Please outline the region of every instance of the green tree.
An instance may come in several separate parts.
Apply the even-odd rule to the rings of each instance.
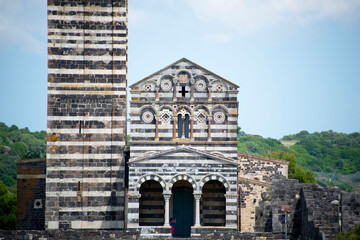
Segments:
[[[298,179],[300,183],[316,183],[316,181],[311,170],[304,170],[300,165],[296,164],[296,158],[294,154],[292,153],[287,152],[283,151],[277,151],[275,152],[268,152],[264,154],[264,156],[277,159],[285,160],[290,162],[288,170],[288,174],[289,178]]]
[[[360,240],[360,223],[358,223],[355,227],[355,228],[345,233],[341,233],[336,235],[336,240]]]
[[[0,182],[0,229],[5,230],[11,230],[16,229],[16,194],[14,193],[10,193],[7,188],[5,184],[1,181]]]

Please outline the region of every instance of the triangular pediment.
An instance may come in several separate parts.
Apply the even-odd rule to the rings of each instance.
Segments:
[[[157,82],[162,76],[171,75],[175,76],[176,72],[183,70],[186,70],[192,73],[193,76],[200,75],[206,76],[209,80],[210,82],[212,81],[216,81],[220,80],[226,82],[229,86],[231,88],[237,89],[239,86],[220,76],[191,61],[185,58],[183,58],[159,70],[135,83],[130,86],[130,89],[138,89],[145,83],[150,81]]]
[[[211,153],[199,150],[186,146],[178,146],[180,147],[175,147],[167,150],[150,153],[145,155],[136,157],[129,160],[129,166],[133,163],[142,162],[147,162],[153,160],[157,160],[162,158],[166,159],[170,157],[171,159],[175,154],[178,156],[184,156],[188,155],[185,153],[190,153],[192,158],[195,159],[200,158],[210,160],[212,160],[217,163],[222,164],[230,164],[236,166],[237,166],[237,160],[236,160],[222,156],[218,154]]]

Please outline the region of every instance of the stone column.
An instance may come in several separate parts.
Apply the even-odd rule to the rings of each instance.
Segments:
[[[156,89],[156,94],[155,101],[159,101],[159,87],[154,88]]]
[[[190,140],[194,140],[194,134],[193,136],[194,131],[193,127],[194,129],[194,118],[193,114],[190,118],[191,123],[190,128],[191,128],[190,131]]]
[[[159,116],[155,116],[156,127],[155,125],[156,128],[155,131],[155,141],[159,141],[158,130],[158,128]]]
[[[164,216],[165,220],[164,222],[164,226],[170,226],[169,221],[170,208],[169,201],[171,197],[171,194],[162,194],[164,195],[165,203],[165,211]]]
[[[195,227],[200,227],[200,202],[201,194],[195,194],[194,196],[196,203],[196,210],[195,223]]]
[[[208,116],[208,141],[211,141],[211,124],[212,116]]]
[[[211,95],[212,91],[211,93],[212,86],[209,85],[208,90],[208,101],[211,102],[212,100],[212,93]]]
[[[178,93],[176,91],[178,84],[174,84],[173,89],[173,101],[176,102],[177,100],[176,94]]]
[[[182,116],[182,137],[180,138],[185,138],[185,116]]]
[[[192,83],[190,93],[190,102],[194,102],[194,86]]]
[[[177,117],[175,114],[173,117],[173,140],[177,139],[176,138],[176,129],[177,121]]]

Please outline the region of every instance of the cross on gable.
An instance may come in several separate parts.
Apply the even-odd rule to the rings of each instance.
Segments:
[[[185,89],[185,86],[182,86],[182,89],[178,92],[182,94],[182,97],[184,97],[186,96],[184,95],[190,91],[186,91]]]

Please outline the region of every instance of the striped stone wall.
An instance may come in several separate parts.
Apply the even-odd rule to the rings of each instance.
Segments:
[[[162,187],[162,195],[170,199],[172,192],[172,187],[177,181],[184,180],[192,184],[194,197],[199,197],[204,196],[204,200],[209,201],[205,198],[213,197],[206,188],[204,194],[202,186],[211,181],[219,182],[225,188],[225,192],[218,191],[223,197],[215,195],[220,205],[217,210],[221,210],[225,211],[225,219],[221,221],[221,216],[215,216],[222,214],[211,212],[214,216],[206,216],[215,219],[213,222],[207,221],[203,226],[208,225],[216,226],[223,225],[229,228],[237,228],[237,172],[236,163],[231,159],[218,156],[187,147],[183,146],[172,150],[167,150],[141,157],[129,159],[129,183],[128,228],[137,228],[139,225],[139,200],[141,196],[139,193],[140,187],[147,181],[152,180],[158,182]],[[204,205],[209,206],[206,202]],[[202,213],[206,214],[206,210]],[[169,212],[170,217],[172,212]]]
[[[122,229],[125,225],[125,195],[124,178],[125,172],[124,149],[126,144],[127,58],[127,0],[48,0],[48,137],[46,191],[46,202],[45,225],[47,229],[69,228],[80,229]]]
[[[172,148],[178,145],[187,145],[200,150],[221,154],[232,159],[237,159],[237,121],[238,113],[237,90],[238,86],[192,62],[183,58],[131,86],[130,119],[131,158],[140,156],[150,151],[159,151]],[[180,126],[178,120],[179,116],[189,116],[189,137],[185,138],[179,135]]]

